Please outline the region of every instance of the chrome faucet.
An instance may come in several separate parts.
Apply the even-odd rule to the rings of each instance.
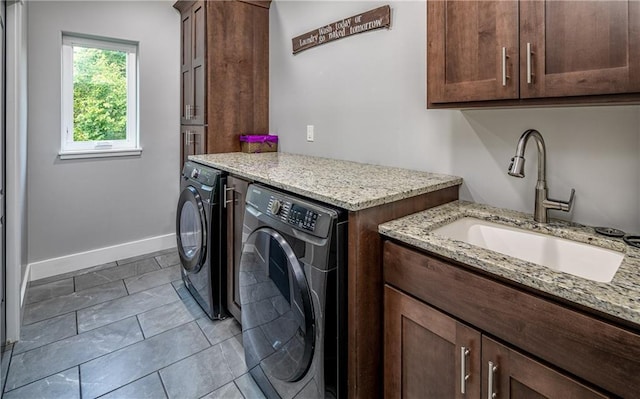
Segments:
[[[525,149],[529,138],[533,138],[536,142],[538,153],[538,179],[536,185],[534,220],[541,223],[547,223],[549,209],[560,210],[568,212],[572,209],[575,195],[575,189],[571,190],[570,198],[568,202],[555,200],[547,198],[548,189],[546,183],[546,147],[542,136],[537,130],[529,129],[523,133],[518,142],[515,156],[511,159],[508,174],[512,176],[522,178],[525,176],[524,171],[524,165],[525,161],[524,156]]]

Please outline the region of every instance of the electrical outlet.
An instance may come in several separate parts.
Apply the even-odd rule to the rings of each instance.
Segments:
[[[314,140],[314,126],[312,125],[307,125],[307,141],[309,142],[313,142]]]

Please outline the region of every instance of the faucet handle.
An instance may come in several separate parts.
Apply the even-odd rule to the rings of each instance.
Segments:
[[[570,212],[573,206],[575,195],[575,189],[572,188],[569,201],[560,201],[552,199],[546,199],[542,201],[542,206],[547,209],[560,210],[566,212]]]
[[[565,212],[570,212],[573,206],[575,195],[575,189],[572,188],[569,200],[567,202],[563,201],[557,201],[560,206],[560,208],[559,209]]]
[[[573,187],[571,190],[570,198],[568,202],[568,207],[567,212],[570,212],[573,206],[575,195],[575,190]]]

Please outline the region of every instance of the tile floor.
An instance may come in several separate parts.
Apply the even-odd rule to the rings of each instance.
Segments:
[[[247,371],[242,344],[241,326],[232,318],[221,321],[211,321],[193,299],[181,281],[179,260],[175,249],[123,260],[73,273],[35,281],[28,287],[20,341],[4,349],[2,362],[6,379],[3,398],[154,398],[230,398],[263,398],[262,394]]]

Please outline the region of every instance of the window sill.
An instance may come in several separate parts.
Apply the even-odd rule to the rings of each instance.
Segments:
[[[64,151],[59,152],[59,158],[62,160],[76,159],[95,158],[115,157],[132,156],[140,156],[142,152],[142,148],[136,148],[134,149],[110,149],[88,150],[68,151]]]

